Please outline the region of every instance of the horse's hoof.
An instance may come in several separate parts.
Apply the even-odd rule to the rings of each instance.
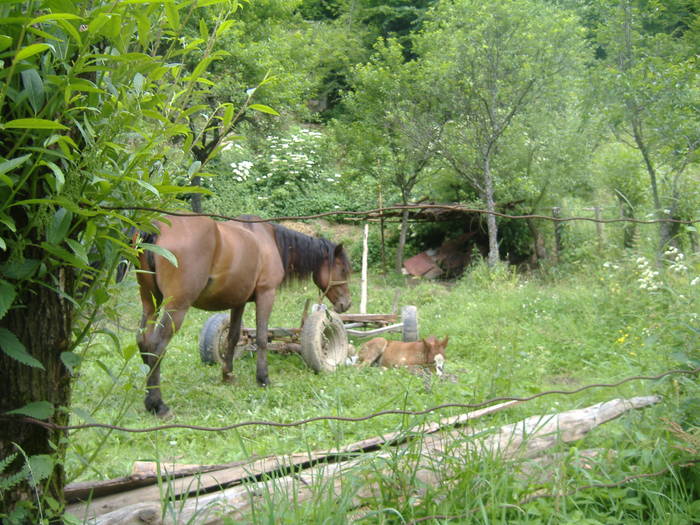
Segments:
[[[235,377],[233,373],[222,372],[222,382],[227,384],[231,384],[235,383]]]
[[[260,387],[266,387],[270,386],[270,383],[269,378],[265,378],[263,379],[257,378],[257,381]]]
[[[146,397],[145,404],[146,410],[157,416],[161,418],[167,417],[170,413],[169,407],[161,400],[152,400]]]
[[[159,408],[155,415],[159,418],[162,419],[170,419],[173,415],[172,411],[164,404],[162,404]]]

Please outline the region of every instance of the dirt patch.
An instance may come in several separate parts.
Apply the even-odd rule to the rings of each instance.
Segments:
[[[316,232],[314,228],[308,224],[303,222],[295,221],[283,221],[279,223],[285,227],[298,232],[311,236],[315,236]]]
[[[362,237],[362,228],[356,225],[339,223],[333,223],[323,219],[315,219],[307,222],[295,221],[282,221],[280,224],[292,230],[312,236],[321,236],[329,239],[335,242],[352,241],[360,241]]]

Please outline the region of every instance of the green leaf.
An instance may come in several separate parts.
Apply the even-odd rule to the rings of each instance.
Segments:
[[[177,259],[173,253],[166,249],[156,245],[148,243],[143,243],[139,245],[142,249],[150,251],[167,259],[173,266],[178,267],[178,263]]]
[[[60,167],[54,163],[49,161],[41,161],[39,165],[44,165],[48,167],[53,172],[54,176],[54,190],[56,193],[60,193],[65,183],[65,177]]]
[[[50,45],[45,43],[41,43],[37,44],[32,44],[21,49],[20,50],[15,57],[14,61],[18,62],[34,55],[53,48],[54,47]]]
[[[0,163],[0,174],[3,174],[15,169],[17,167],[24,163],[28,159],[31,157],[31,154],[27,154],[16,158],[1,162]]]
[[[3,51],[8,48],[12,45],[12,38],[6,35],[0,35],[0,52]]]
[[[23,406],[23,407],[6,412],[8,414],[18,414],[27,416],[42,420],[50,418],[54,413],[55,409],[53,405],[47,401],[36,401],[38,402],[33,402]]]
[[[28,99],[35,113],[39,112],[43,105],[45,100],[45,93],[43,81],[37,70],[33,68],[22,71],[21,74],[22,82],[28,95]]]
[[[28,462],[31,475],[31,482],[34,487],[41,481],[49,478],[53,471],[54,463],[51,456],[46,454],[39,455],[33,455],[28,458]]]
[[[82,359],[79,355],[72,352],[62,352],[60,355],[60,359],[73,376],[74,372],[74,368],[76,367],[81,363]]]
[[[222,123],[225,130],[230,126],[233,121],[234,113],[235,109],[233,105],[234,104],[226,103]]]
[[[202,164],[199,160],[193,162],[190,166],[188,170],[188,177],[190,178],[196,174],[199,170],[200,169]]]
[[[66,239],[66,242],[70,247],[75,254],[84,264],[89,265],[89,260],[87,254],[86,248],[80,243],[72,239]]]
[[[14,334],[4,327],[0,327],[0,346],[5,354],[14,359],[26,365],[44,370],[44,366],[36,359],[27,352],[25,347]]]
[[[178,8],[175,4],[171,2],[167,2],[164,6],[168,23],[171,29],[176,30],[178,29],[180,24]]]
[[[42,15],[31,20],[25,25],[30,26],[37,24],[49,21],[62,20],[83,20],[80,16],[68,13],[54,13],[52,14]]]
[[[34,118],[24,118],[22,119],[17,119],[6,122],[2,127],[6,129],[54,129],[67,130],[69,128],[57,122],[50,120]]]
[[[216,37],[218,38],[224,33],[234,24],[234,20],[226,20],[217,28],[216,33]]]
[[[251,109],[265,113],[270,114],[277,116],[279,116],[279,113],[275,110],[268,106],[261,104],[252,104],[248,107]]]
[[[61,207],[56,211],[47,231],[47,242],[54,244],[60,244],[65,239],[71,224],[73,216],[69,210]]]
[[[2,319],[9,310],[13,303],[16,296],[16,291],[14,286],[10,283],[4,280],[0,280],[0,319]]]
[[[42,242],[41,247],[56,258],[64,261],[80,269],[88,270],[91,268],[80,260],[80,259],[64,248],[47,242]]]
[[[26,279],[32,276],[38,268],[40,264],[40,261],[35,259],[26,259],[20,262],[13,262],[12,264],[6,263],[0,269],[3,275],[9,278],[20,280]]]

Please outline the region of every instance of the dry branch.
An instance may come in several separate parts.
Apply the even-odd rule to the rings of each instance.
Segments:
[[[314,488],[322,483],[325,489],[339,495],[343,485],[356,467],[370,461],[389,459],[393,453],[386,450],[371,453],[359,454],[353,458],[338,462],[338,450],[333,455],[294,455],[278,458],[266,458],[238,468],[244,471],[243,479],[256,480],[215,492],[188,497],[186,501],[172,502],[170,508],[177,508],[177,513],[164,512],[160,499],[150,502],[132,492],[122,495],[120,507],[110,512],[102,513],[99,501],[94,501],[90,508],[73,506],[67,510],[80,518],[93,518],[96,525],[127,524],[172,524],[192,520],[197,523],[215,523],[224,515],[241,520],[255,507],[264,504],[272,494],[290,495],[297,504],[314,498]],[[435,485],[441,481],[439,477],[453,474],[447,466],[456,455],[491,454],[503,459],[533,457],[560,442],[572,442],[580,439],[597,426],[613,419],[630,410],[647,406],[660,401],[657,396],[618,399],[563,413],[529,417],[517,423],[503,426],[491,432],[477,431],[470,429],[436,433],[440,426],[434,423],[421,431],[435,434],[423,437],[417,475],[423,482]],[[361,451],[373,449],[384,443],[395,443],[404,439],[398,435],[389,435],[355,444]],[[497,407],[462,416],[452,423],[462,423]],[[371,495],[378,488],[370,483],[360,491],[362,496]],[[271,472],[269,462],[277,466],[274,475],[260,475],[260,471]],[[223,479],[223,470],[199,476],[210,476]],[[302,458],[309,467],[299,470],[299,462]],[[134,505],[127,505],[130,493],[131,501],[142,502]],[[441,464],[446,468],[435,468]]]

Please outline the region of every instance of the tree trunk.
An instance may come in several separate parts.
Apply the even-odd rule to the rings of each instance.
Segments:
[[[636,236],[636,224],[633,222],[625,222],[623,228],[623,247],[627,249],[634,248]],[[633,208],[626,199],[619,198],[621,219],[634,219],[634,210]]]
[[[199,193],[191,193],[190,196],[191,208],[194,213],[202,213],[201,194]],[[201,177],[199,176],[192,177],[191,186],[196,187],[200,187],[201,183]]]
[[[488,262],[489,267],[495,267],[498,263],[500,259],[499,254],[497,224],[495,214],[495,208],[493,180],[490,168],[490,158],[487,156],[484,162],[484,197],[486,208],[488,212],[487,217],[488,243],[489,243]]]
[[[397,248],[396,261],[396,271],[401,272],[403,264],[404,251],[406,240],[408,228],[408,223],[409,211],[405,209],[402,214],[400,235],[399,240]]]
[[[0,384],[0,414],[23,407],[29,403],[47,401],[55,407],[55,412],[48,421],[58,424],[67,424],[71,382],[70,373],[61,360],[61,353],[70,350],[73,315],[73,304],[48,287],[37,284],[25,291],[21,300],[15,303],[25,307],[11,309],[2,320],[0,324],[18,337],[28,352],[43,365],[44,370],[26,365],[0,351],[0,369],[2,373]],[[0,460],[16,454],[15,459],[2,474],[6,477],[22,470],[26,463],[26,457],[49,454],[52,458],[52,475],[47,479],[41,480],[35,488],[27,477],[8,490],[1,492],[2,504],[0,514],[12,512],[20,501],[33,507],[31,511],[36,515],[39,502],[48,496],[62,506],[65,481],[63,462],[66,446],[65,432],[51,431],[37,425],[18,421],[19,416],[0,425]],[[56,272],[61,288],[68,294],[72,292],[73,276],[71,268],[62,268]],[[46,517],[49,512],[42,502],[41,514]],[[32,523],[32,518],[25,516],[24,521]]]
[[[544,237],[533,219],[529,218],[526,221],[533,239],[533,247],[534,263],[537,264],[542,260],[547,259],[547,254]]]

